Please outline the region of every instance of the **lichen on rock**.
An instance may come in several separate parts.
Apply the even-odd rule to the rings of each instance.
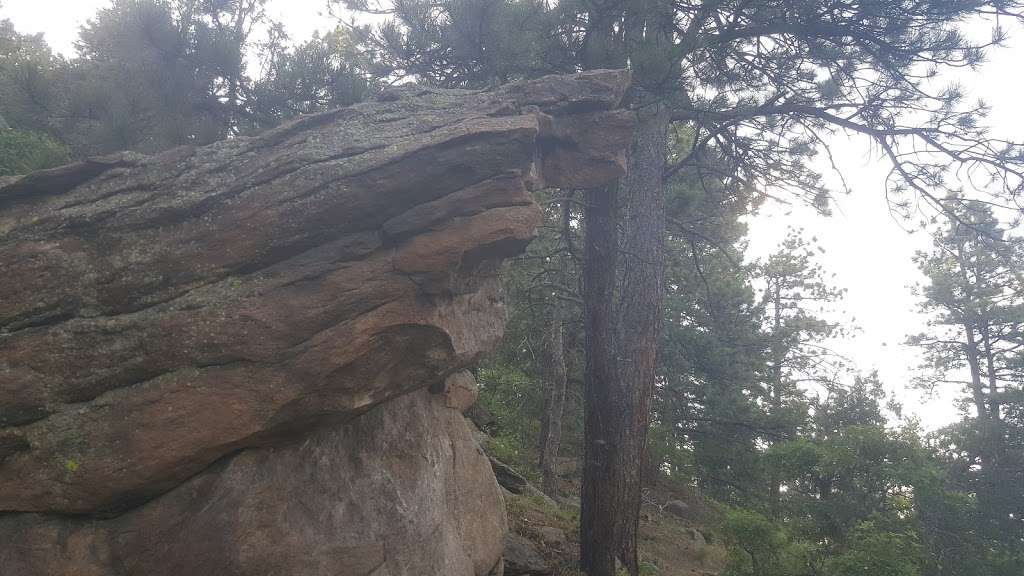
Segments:
[[[591,186],[620,175],[632,128],[632,115],[617,108],[629,82],[624,71],[597,71],[549,77],[481,92],[404,88],[374,102],[303,118],[253,138],[237,138],[202,148],[179,148],[151,157],[123,153],[0,182],[0,467],[0,535],[13,545],[0,547],[0,564],[13,574],[486,574],[496,563],[504,527],[497,486],[459,414],[474,393],[459,374],[501,339],[503,311],[497,274],[502,260],[520,252],[533,237],[540,214],[529,192],[540,186]],[[452,563],[420,573],[400,560],[419,545]],[[399,530],[355,529],[371,518],[392,519]],[[427,389],[444,390],[446,378],[455,386],[435,399]]]

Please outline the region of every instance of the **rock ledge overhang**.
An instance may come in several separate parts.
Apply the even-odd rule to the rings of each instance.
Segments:
[[[630,82],[626,71],[593,71],[520,83],[485,92],[403,88],[384,93],[377,101],[298,119],[257,137],[235,139],[200,148],[182,147],[151,157],[125,153],[0,181],[0,508],[0,514],[116,515],[165,493],[228,456],[249,448],[275,446],[327,421],[345,422],[381,403],[445,379],[491,349],[501,336],[503,315],[496,272],[502,260],[521,251],[534,235],[540,214],[528,191],[542,186],[592,187],[622,175],[634,115],[618,108]]]

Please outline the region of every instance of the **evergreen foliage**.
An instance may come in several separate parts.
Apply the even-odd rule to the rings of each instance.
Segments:
[[[18,175],[67,163],[69,157],[68,151],[64,146],[48,137],[41,134],[11,129],[0,128],[0,176]]]
[[[959,25],[973,14],[993,10],[1009,17],[1019,14],[1019,3],[879,0],[866,2],[702,2],[560,0],[395,0],[381,25],[350,24],[296,43],[264,11],[264,0],[116,0],[83,26],[75,59],[56,56],[39,36],[22,35],[0,20],[0,177],[53,166],[77,157],[125,149],[154,152],[178,145],[200,145],[270,127],[289,117],[359,102],[390,83],[412,80],[436,86],[483,89],[506,81],[603,65],[632,67],[639,91],[631,105],[653,95],[666,112],[664,190],[664,293],[644,476],[648,483],[695,487],[722,512],[716,529],[729,547],[728,575],[742,576],[1019,576],[1024,568],[1024,242],[998,209],[965,195],[947,169],[968,166],[1005,184],[1002,197],[1018,195],[1024,158],[1018,145],[989,138],[982,124],[986,108],[968,104],[956,86],[929,93],[940,67],[976,65],[986,47],[965,37]],[[869,137],[892,164],[892,207],[911,212],[916,194],[948,218],[934,224],[935,249],[915,258],[927,280],[917,291],[932,325],[909,341],[925,350],[918,386],[959,390],[964,411],[961,421],[930,435],[904,419],[875,374],[862,374],[827,348],[850,327],[839,315],[844,290],[834,285],[814,240],[794,230],[769,258],[747,262],[744,217],[756,211],[766,189],[791,191],[826,213],[830,194],[809,161],[839,129]],[[556,413],[561,415],[556,453],[579,460],[585,452],[583,411],[587,338],[584,332],[584,246],[592,197],[581,190],[538,191],[544,219],[538,238],[504,273],[508,316],[505,341],[477,370],[483,406],[493,414],[491,450],[557,493],[560,486],[545,479],[541,455]],[[557,326],[564,376],[564,404],[552,412],[550,351]],[[331,3],[373,13],[377,2],[336,0]],[[618,208],[636,209],[625,190]]]

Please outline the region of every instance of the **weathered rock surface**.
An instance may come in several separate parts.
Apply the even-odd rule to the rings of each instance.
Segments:
[[[475,403],[479,395],[479,387],[474,376],[467,369],[448,376],[444,383],[444,392],[447,406],[464,413]]]
[[[539,526],[536,530],[543,543],[547,546],[562,549],[567,543],[567,537],[564,531],[558,528],[549,526]]]
[[[490,460],[491,465],[499,485],[513,494],[523,494],[527,492],[531,486],[525,477],[510,466],[492,456]]]
[[[503,330],[497,267],[531,240],[540,215],[528,192],[538,186],[592,186],[621,174],[632,127],[631,114],[616,110],[629,81],[622,72],[598,71],[516,84],[486,92],[398,89],[375,102],[303,118],[255,138],[239,138],[203,148],[179,148],[153,157],[119,154],[0,182],[0,540],[0,564],[5,574],[333,574],[485,574],[496,565],[504,529],[499,489],[459,413],[474,393],[458,373],[495,345]]]
[[[157,499],[117,517],[104,520],[78,520],[35,514],[19,514],[0,519],[2,574],[90,575],[135,574],[151,576],[224,575],[382,576],[423,574],[486,575],[503,552],[501,536],[506,529],[503,503],[485,455],[480,452],[461,414],[444,406],[443,398],[421,390],[387,402],[345,425],[321,428],[301,442],[281,447],[246,450],[217,464]]]
[[[552,574],[552,569],[547,564],[533,543],[521,535],[510,533],[506,538],[504,556],[504,576],[542,576]]]
[[[663,510],[685,520],[690,515],[690,510],[688,504],[680,500],[671,500],[664,505]]]

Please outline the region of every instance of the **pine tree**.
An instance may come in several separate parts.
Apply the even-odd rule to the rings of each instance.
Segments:
[[[1024,450],[1019,416],[1024,405],[1024,240],[1008,233],[988,203],[954,200],[956,205],[955,218],[936,234],[933,252],[917,254],[916,261],[928,281],[920,290],[923,310],[932,316],[927,333],[912,337],[910,342],[923,348],[926,360],[926,369],[919,383],[931,387],[955,383],[966,393],[973,413],[964,423],[960,440],[974,462],[969,475],[991,533],[1019,539],[1024,536]]]
[[[618,561],[637,574],[636,539],[642,454],[655,380],[655,357],[664,291],[664,184],[667,177],[682,171],[745,188],[789,190],[821,206],[830,194],[806,161],[838,130],[866,136],[892,165],[889,193],[895,208],[912,210],[916,196],[947,212],[941,194],[960,185],[946,176],[950,167],[969,167],[992,176],[1007,197],[1021,190],[1024,162],[1021,146],[991,138],[981,124],[985,106],[966,104],[958,88],[934,90],[931,81],[942,67],[976,66],[989,42],[972,42],[958,28],[968,17],[993,13],[1020,19],[1022,4],[1016,1],[970,2],[881,0],[874,2],[810,2],[804,1],[687,3],[668,0],[570,0],[557,3],[407,0],[395,3],[394,18],[374,31],[363,29],[379,58],[423,80],[470,87],[563,67],[564,59],[552,58],[545,67],[530,65],[552,52],[528,49],[529,57],[499,58],[490,37],[502,38],[510,8],[528,6],[536,16],[515,31],[524,39],[538,34],[538,48],[561,44],[575,54],[570,68],[631,67],[635,85],[627,103],[638,112],[637,138],[629,157],[629,174],[618,187],[588,192],[585,282],[587,348],[588,444],[582,514],[583,568],[592,576],[613,575]],[[684,124],[694,133],[689,151],[669,162],[669,125]],[[992,45],[1004,38],[997,29]],[[347,4],[367,9],[365,1]]]
[[[790,230],[780,249],[757,266],[757,277],[765,284],[762,300],[767,325],[766,330],[769,343],[769,362],[766,383],[765,400],[768,407],[767,422],[782,437],[794,437],[806,418],[807,408],[800,386],[810,386],[816,383],[827,385],[842,364],[841,358],[822,345],[823,341],[839,333],[839,324],[821,319],[822,308],[838,302],[844,291],[826,284],[821,266],[814,259],[814,239],[805,240],[799,231]],[[779,478],[769,478],[769,502],[775,516],[779,498],[780,482]]]

